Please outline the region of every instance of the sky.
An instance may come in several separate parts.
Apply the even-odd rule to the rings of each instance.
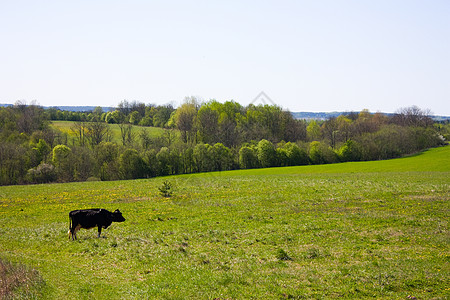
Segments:
[[[245,106],[251,103],[271,102],[291,111],[327,112],[334,111],[357,111],[368,109],[373,112],[391,112],[414,105],[438,115],[450,116],[450,0],[301,0],[253,1],[249,0],[209,1],[93,0],[61,1],[41,0],[0,0],[0,103],[13,104],[19,100],[44,106],[116,106],[123,100],[147,103],[180,105],[185,97],[195,96],[201,101],[213,99],[221,102],[233,100]],[[263,91],[270,99],[255,99]]]

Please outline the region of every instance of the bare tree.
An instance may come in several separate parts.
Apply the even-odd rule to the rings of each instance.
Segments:
[[[29,105],[22,101],[18,101],[14,106],[19,113],[17,120],[17,125],[19,132],[23,132],[29,134],[30,134],[34,131],[44,129],[45,125],[45,116],[42,107],[39,107],[34,101]]]
[[[103,141],[107,141],[111,140],[111,131],[107,124],[103,122],[98,121],[94,121],[94,122],[87,123],[85,135],[91,146],[93,147],[99,144]]]
[[[74,122],[70,129],[72,133],[74,133],[78,141],[80,146],[85,146],[86,140],[86,135],[87,129],[86,122]]]
[[[339,129],[338,124],[336,117],[333,117],[329,119],[322,125],[322,131],[325,138],[329,139],[331,147],[334,149],[335,148],[337,135],[339,133]]]
[[[401,108],[396,112],[393,118],[393,123],[403,126],[427,127],[433,125],[433,121],[430,116],[432,115],[431,111],[428,109],[423,110],[416,106],[410,106],[412,107]]]
[[[133,131],[133,127],[132,124],[123,122],[118,124],[121,132],[122,142],[124,146],[126,145],[130,145],[134,142],[135,134]]]

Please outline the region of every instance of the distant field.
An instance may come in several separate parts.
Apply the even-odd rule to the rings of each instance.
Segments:
[[[336,298],[373,299],[446,299],[450,297],[449,254],[450,146],[430,150],[416,156],[386,161],[234,171],[176,176],[132,181],[96,182],[0,187],[0,258],[16,263],[21,263],[37,269],[46,283],[42,294],[44,299],[331,299]],[[123,223],[115,223],[104,232],[105,237],[97,239],[95,230],[82,230],[78,233],[79,241],[68,241],[68,212],[74,209],[100,207],[112,210],[119,208],[127,220]],[[164,180],[174,184],[174,197],[162,198],[158,190]]]
[[[72,140],[76,136],[71,130],[75,122],[71,121],[53,121],[51,126],[67,134]],[[157,127],[151,127],[133,126],[133,132],[138,136],[142,130],[147,130],[147,131],[151,137],[158,137],[164,134],[165,129]],[[114,142],[118,143],[122,142],[121,132],[118,124],[108,124],[108,125],[112,132],[112,137]]]

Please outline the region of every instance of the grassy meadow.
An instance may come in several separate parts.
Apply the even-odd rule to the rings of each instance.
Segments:
[[[410,157],[385,161],[233,171],[175,176],[144,180],[15,186],[0,187],[0,258],[13,263],[25,265],[38,271],[44,282],[31,297],[47,299],[331,299],[335,298],[416,299],[448,299],[450,295],[449,254],[450,147],[441,147]],[[96,239],[96,229],[79,231],[77,241],[68,241],[69,210],[97,207],[122,210],[126,222],[114,223]],[[172,183],[174,194],[169,198],[160,197],[158,189],[165,181]]]
[[[74,139],[76,139],[76,134],[70,129],[78,122],[72,121],[52,121],[51,126],[56,129],[66,134],[71,142]],[[164,134],[165,130],[163,128],[155,127],[149,127],[137,126],[133,125],[133,133],[137,135],[143,130],[145,130],[148,132],[149,136],[153,138],[160,137]],[[112,140],[114,142],[121,144],[122,140],[120,128],[118,124],[108,124],[109,129],[111,130]]]

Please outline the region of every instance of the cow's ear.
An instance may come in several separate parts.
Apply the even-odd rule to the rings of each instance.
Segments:
[[[116,209],[115,213],[120,213],[119,209]]]

